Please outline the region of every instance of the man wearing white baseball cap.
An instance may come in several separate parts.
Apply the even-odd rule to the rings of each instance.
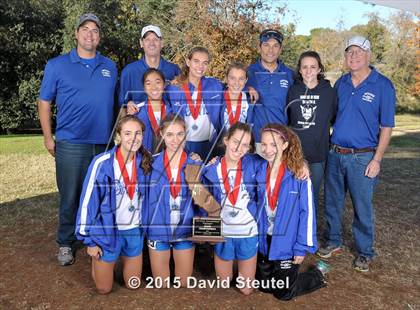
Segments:
[[[129,64],[122,70],[120,82],[119,95],[119,102],[120,106],[127,105],[128,109],[133,109],[132,114],[139,110],[135,104],[145,101],[148,98],[144,92],[142,80],[145,71],[152,67],[162,71],[167,81],[173,80],[175,76],[180,75],[180,70],[177,65],[167,61],[161,56],[161,52],[163,45],[162,34],[160,28],[154,25],[149,25],[142,28],[141,32],[140,45],[144,52],[141,59]]]
[[[328,258],[342,250],[342,241],[341,222],[343,214],[347,189],[349,190],[354,210],[353,233],[358,254],[353,263],[353,267],[357,270],[363,272],[369,271],[370,263],[375,255],[374,246],[374,211],[372,201],[376,183],[384,153],[389,143],[394,125],[396,94],[392,82],[370,65],[371,53],[371,44],[367,38],[360,36],[354,36],[347,41],[345,47],[345,61],[350,73],[344,74],[335,84],[338,96],[338,110],[331,139],[331,146],[327,162],[325,189],[325,212],[327,223],[327,242],[325,247],[319,249],[318,255],[323,258]]]

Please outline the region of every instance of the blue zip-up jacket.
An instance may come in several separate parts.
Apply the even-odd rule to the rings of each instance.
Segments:
[[[200,214],[198,208],[194,205],[191,194],[186,182],[184,170],[187,164],[201,165],[201,163],[192,160],[189,156],[181,169],[181,182],[182,184],[180,194],[182,196],[180,210],[181,216],[180,221],[173,234],[170,225],[170,185],[166,174],[164,162],[164,151],[154,155],[153,167],[150,180],[148,206],[147,235],[149,240],[170,242],[180,239],[184,239],[192,236],[192,218],[196,215]]]
[[[266,256],[268,255],[269,260],[284,260],[293,258],[295,256],[305,256],[306,253],[315,253],[317,249],[316,226],[316,219],[313,201],[312,186],[310,179],[306,180],[299,180],[286,168],[285,174],[282,181],[277,206],[277,211],[275,217],[271,245],[270,249],[267,248],[267,230],[269,226],[268,219],[265,207],[266,203],[266,175],[268,163],[260,166],[256,179],[258,186],[258,210],[259,252]]]
[[[220,115],[220,111],[222,107],[223,93],[223,85],[219,80],[209,77],[204,77],[201,79],[202,85],[202,99],[208,113],[211,122],[216,132],[210,140],[212,142],[216,141],[217,136],[221,129]],[[185,94],[181,88],[174,85],[169,85],[165,91],[170,100],[171,106],[173,113],[183,116],[184,118],[188,110],[188,105]],[[189,87],[191,94],[195,91],[194,86],[189,82]]]
[[[116,224],[116,199],[114,167],[114,160],[117,148],[115,147],[110,150],[96,156],[91,163],[84,181],[76,223],[76,237],[88,246],[98,246],[109,251],[114,251],[117,246],[119,241],[116,237],[118,228]],[[146,207],[148,203],[147,186],[149,182],[149,176],[145,176],[141,167],[142,155],[138,152],[136,156],[137,174],[137,189],[139,197],[143,198],[141,214],[142,221],[147,218],[147,209]]]
[[[294,83],[294,72],[283,63],[279,61],[278,66],[274,72],[269,72],[261,63],[261,59],[248,67],[248,78],[247,87],[251,86],[257,90],[259,94],[259,99],[254,108],[254,117],[252,121],[254,124],[253,131],[256,142],[260,142],[261,137],[260,134],[261,129],[268,123],[278,123],[287,125],[286,103],[286,99],[289,87]]]
[[[250,200],[248,204],[248,210],[256,221],[257,219],[257,202],[256,204],[257,195],[256,172],[258,171],[258,167],[263,163],[263,159],[257,155],[251,154],[246,154],[242,159],[242,178],[250,197]],[[217,201],[222,205],[222,191],[223,183],[220,183],[218,174],[217,173],[217,168],[220,162],[221,158],[218,158],[215,163],[207,165],[203,170],[202,175],[202,182]]]
[[[143,122],[145,126],[145,130],[143,133],[143,142],[142,142],[144,146],[149,152],[153,153],[154,151],[154,139],[156,139],[150,119],[148,115],[147,108],[148,101],[143,101],[145,102],[140,103],[139,112],[136,114],[137,118]],[[172,114],[172,110],[170,104],[166,101],[164,99],[166,110],[166,115]]]

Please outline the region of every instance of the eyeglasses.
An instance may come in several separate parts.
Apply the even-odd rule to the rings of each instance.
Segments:
[[[348,50],[345,52],[347,56],[360,56],[364,53],[367,52],[361,49],[356,49],[354,50]]]

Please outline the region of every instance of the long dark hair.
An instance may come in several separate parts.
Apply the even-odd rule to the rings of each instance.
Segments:
[[[150,68],[146,70],[142,78],[142,85],[144,85],[147,78],[150,74],[155,73],[159,75],[165,85],[165,77],[162,71],[159,70],[155,68]]]
[[[320,81],[320,80],[325,78],[325,70],[324,66],[321,61],[320,55],[316,52],[314,51],[307,51],[303,53],[302,53],[299,58],[295,73],[298,80],[303,81],[303,78],[300,72],[301,63],[304,58],[309,57],[316,59],[316,60],[318,63],[318,65],[321,70],[318,74],[317,76],[317,80]]]
[[[114,141],[117,146],[121,143],[120,133],[121,135],[122,126],[126,123],[131,121],[139,124],[141,128],[142,132],[144,132],[145,128],[145,126],[143,122],[139,120],[136,116],[132,115],[126,115],[119,119],[116,129],[115,134]],[[141,167],[142,168],[145,175],[149,174],[151,172],[152,166],[152,156],[145,148],[143,143],[138,151],[142,156]]]

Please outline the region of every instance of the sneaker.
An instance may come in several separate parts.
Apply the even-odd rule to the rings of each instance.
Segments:
[[[64,246],[59,248],[58,259],[59,264],[63,266],[70,265],[74,263],[74,258],[71,247]]]
[[[323,274],[324,278],[325,276],[331,269],[330,265],[325,262],[321,260],[317,260],[316,265],[315,263],[316,268]]]
[[[367,272],[369,271],[369,267],[371,260],[371,258],[361,255],[359,255],[353,262],[353,268],[358,271],[363,272]]]
[[[338,246],[331,245],[327,245],[329,246],[319,248],[318,252],[317,250],[317,255],[322,258],[326,259],[331,257],[334,255],[339,254],[342,250],[342,248]]]

